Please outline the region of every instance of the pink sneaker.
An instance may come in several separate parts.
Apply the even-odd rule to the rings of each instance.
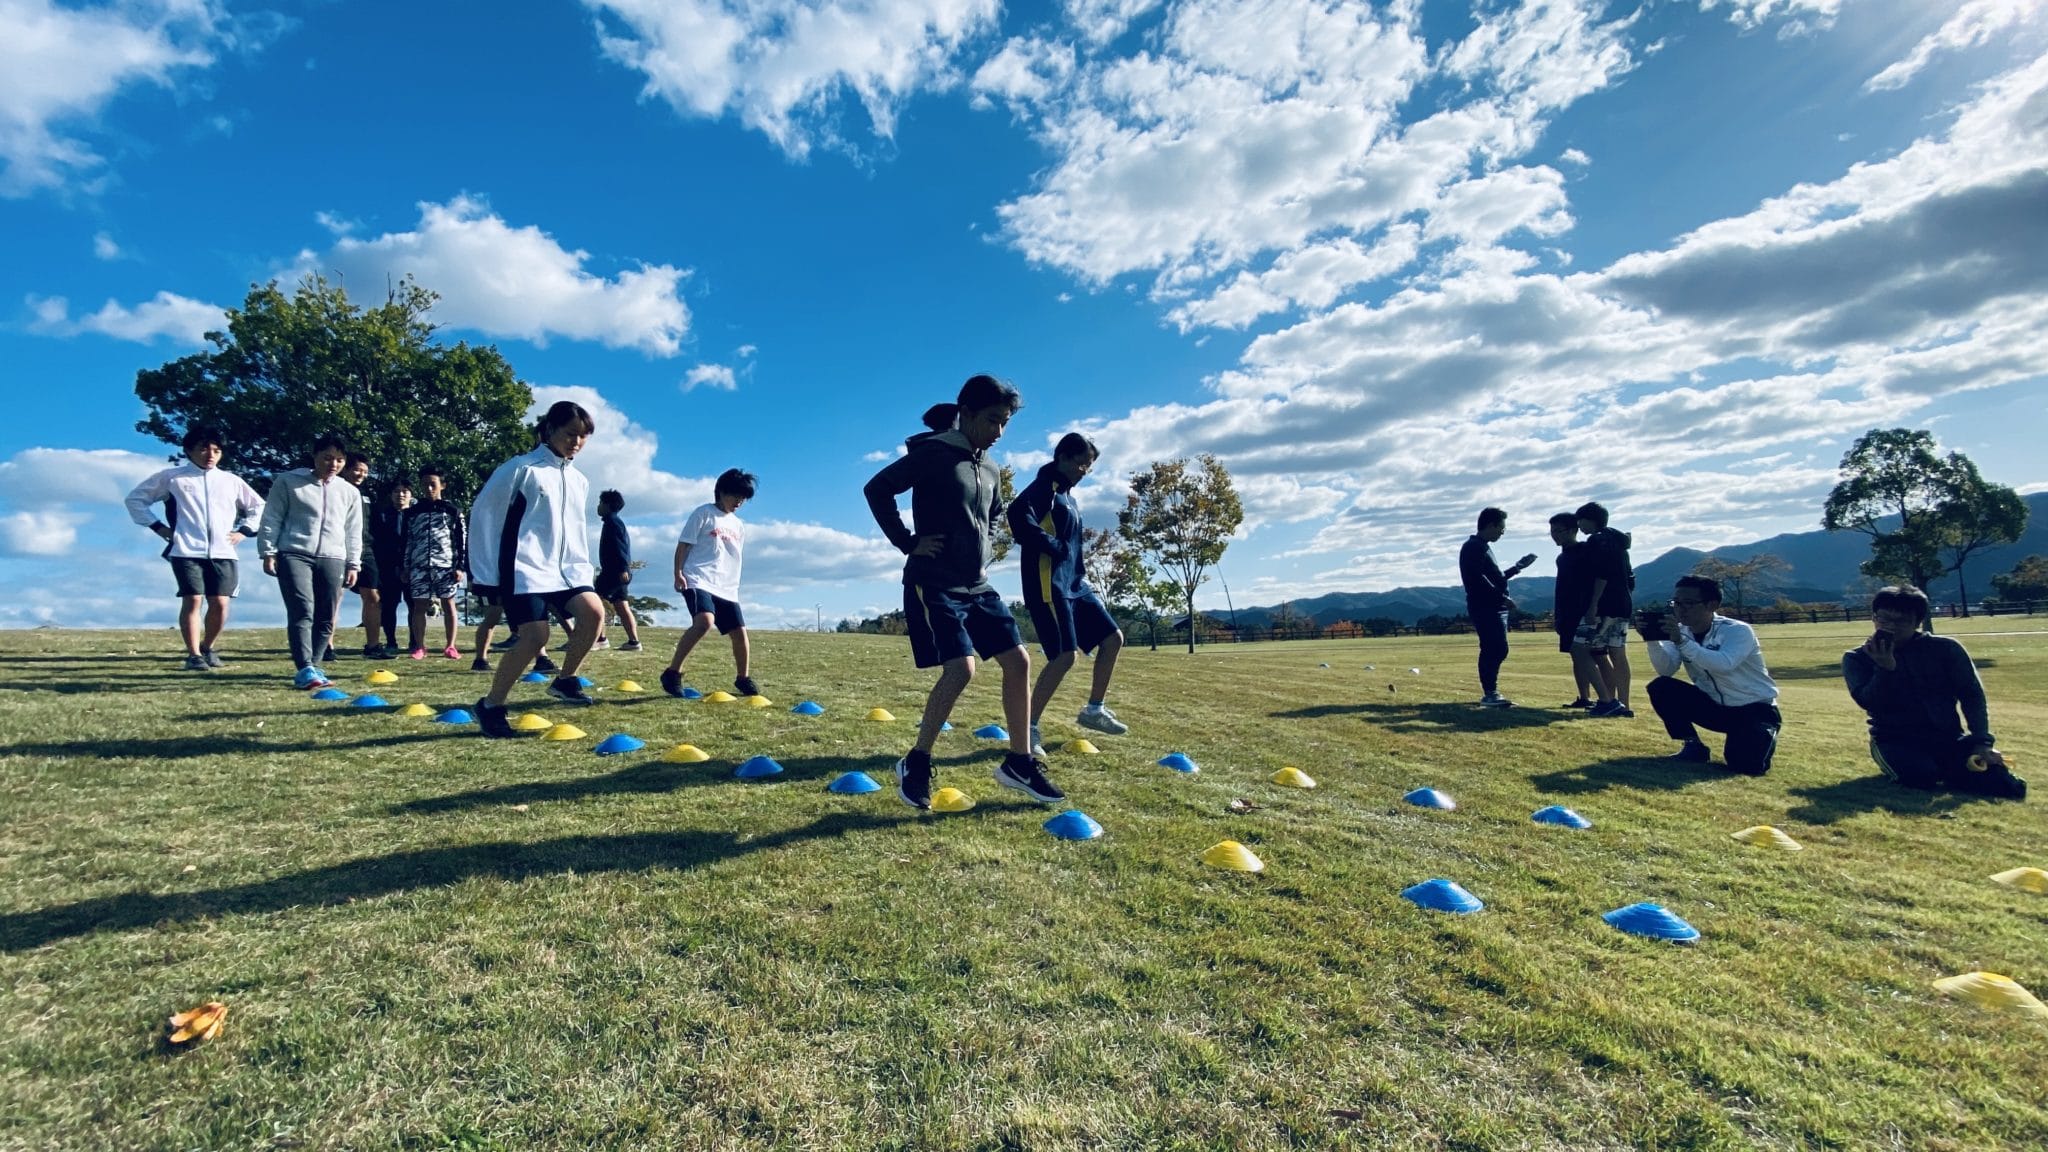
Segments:
[[[455,646],[449,646],[443,649],[442,655],[449,659],[459,659],[461,654]]]
[[[426,654],[424,648],[413,648],[409,654],[409,658],[416,661],[425,659]]]

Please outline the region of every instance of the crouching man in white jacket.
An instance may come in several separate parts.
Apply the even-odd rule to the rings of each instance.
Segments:
[[[1690,575],[1677,580],[1669,618],[1646,614],[1639,629],[1657,676],[1647,687],[1648,698],[1672,738],[1682,743],[1673,760],[1707,763],[1712,753],[1698,737],[1698,726],[1727,734],[1724,756],[1729,770],[1762,776],[1771,766],[1782,721],[1777,705],[1778,689],[1767,670],[1755,631],[1746,623],[1717,614],[1722,597],[1716,580]],[[1675,678],[1682,665],[1692,683]]]

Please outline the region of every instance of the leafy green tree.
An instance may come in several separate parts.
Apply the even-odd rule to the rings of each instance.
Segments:
[[[1783,558],[1771,553],[1759,553],[1746,560],[1734,561],[1705,556],[1693,567],[1692,574],[1715,580],[1722,590],[1725,599],[1738,614],[1746,611],[1746,597],[1751,592],[1760,592],[1771,577],[1790,568]]]
[[[1176,588],[1191,624],[1187,635],[1190,654],[1196,649],[1194,594],[1220,559],[1243,519],[1242,507],[1228,473],[1213,455],[1203,454],[1192,462],[1184,458],[1154,463],[1133,478],[1127,505],[1119,514],[1119,532]]]
[[[492,469],[535,443],[526,418],[533,394],[494,347],[436,343],[429,315],[438,297],[407,278],[391,289],[382,304],[366,309],[353,304],[342,287],[310,275],[288,295],[274,282],[252,287],[241,308],[228,311],[225,330],[207,333],[211,348],[138,373],[135,392],[149,411],[138,430],[175,445],[194,424],[220,428],[226,439],[224,462],[262,489],[277,474],[307,464],[313,438],[331,431],[371,458],[379,476],[405,475],[430,462],[443,468],[453,494],[472,497]]]
[[[1956,575],[1963,616],[1969,617],[1969,598],[1964,567],[1970,557],[1983,549],[2017,541],[2027,528],[2028,506],[2012,487],[1985,481],[1975,464],[1959,454],[1949,456],[1948,497],[1938,509],[1938,530],[1941,548],[1947,561],[1946,570]]]
[[[1871,537],[1872,557],[1860,566],[1865,575],[1880,579],[1904,579],[1923,588],[1942,572],[1940,509],[1951,497],[1951,463],[1936,454],[1933,436],[1924,430],[1873,429],[1857,439],[1840,463],[1841,479],[1825,499],[1822,526],[1828,531],[1854,530]],[[1897,518],[1896,527],[1881,527],[1888,518]]]
[[[1109,529],[1084,529],[1084,569],[1087,580],[1108,607],[1135,615],[1143,613],[1147,605],[1144,585],[1149,578],[1142,555],[1116,531]]]
[[[2040,555],[2029,555],[2017,563],[2010,572],[1994,575],[1991,580],[2001,602],[2029,602],[2048,601],[2048,559]]]

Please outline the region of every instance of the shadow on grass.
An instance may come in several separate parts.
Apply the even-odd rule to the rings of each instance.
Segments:
[[[1441,732],[1447,730],[1463,730],[1485,732],[1545,726],[1569,720],[1583,714],[1540,708],[1483,708],[1471,703],[1411,703],[1385,702],[1323,705],[1270,712],[1271,717],[1285,719],[1309,719],[1339,716],[1356,716],[1376,726],[1396,732]]]
[[[1823,786],[1791,789],[1788,795],[1804,800],[1802,804],[1787,811],[1787,821],[1824,825],[1866,813],[1879,811],[1902,816],[1942,816],[1970,803],[1990,801],[1992,797],[1966,792],[1911,789],[1894,783],[1888,777],[1878,774]]]
[[[362,740],[309,740],[271,741],[259,736],[233,733],[161,738],[107,738],[62,742],[23,742],[7,746],[8,755],[52,757],[85,757],[101,759],[180,759],[228,755],[282,755],[394,746],[461,738],[471,734],[468,729],[449,725],[447,731],[394,734]]]
[[[1616,787],[1627,787],[1647,791],[1673,791],[1704,781],[1729,778],[1736,775],[1718,764],[1705,764],[1650,757],[1620,757],[1593,763],[1582,767],[1545,773],[1530,777],[1530,782],[1543,792],[1571,795],[1595,793]]]
[[[659,869],[683,871],[765,849],[896,825],[919,817],[907,810],[901,815],[860,812],[835,812],[798,827],[743,840],[730,831],[653,833],[569,837],[532,843],[506,841],[410,851],[354,860],[257,882],[197,892],[164,894],[136,891],[0,916],[0,951],[15,952],[98,931],[117,931],[232,914],[273,912],[306,907],[329,907],[406,891],[452,885],[477,876],[516,881],[566,873],[625,872]]]

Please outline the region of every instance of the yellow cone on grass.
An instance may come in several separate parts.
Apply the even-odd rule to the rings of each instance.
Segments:
[[[1803,851],[1803,846],[1780,829],[1766,824],[1747,828],[1731,835],[1731,839],[1758,846],[1771,847],[1787,851]]]
[[[2033,867],[2021,867],[1998,873],[1991,877],[1996,882],[2038,894],[2048,894],[2048,871]]]
[[[396,683],[399,678],[396,674],[387,669],[379,669],[371,672],[365,677],[365,682],[371,685],[385,685]]]
[[[415,702],[406,706],[400,711],[400,715],[411,717],[431,717],[436,715],[435,710],[424,704]]]
[[[1298,768],[1290,766],[1282,769],[1274,774],[1271,779],[1274,784],[1286,787],[1305,789],[1312,789],[1317,786],[1316,781]]]
[[[621,692],[635,693],[645,691],[638,682],[630,679],[623,679],[615,686],[615,690]]]
[[[1099,749],[1089,740],[1084,737],[1068,741],[1064,746],[1064,750],[1070,753],[1086,755],[1092,755],[1099,754]]]
[[[1209,848],[1203,855],[1202,861],[1210,867],[1227,870],[1256,873],[1263,870],[1264,864],[1253,852],[1237,841],[1225,840]]]
[[[1942,993],[1995,1009],[2012,1009],[2048,1019],[2048,1007],[2025,988],[2007,976],[1990,972],[1975,971],[1937,980],[1932,985]]]
[[[871,721],[880,722],[892,722],[897,718],[885,708],[875,707],[868,712],[866,718]]]
[[[545,731],[553,727],[552,722],[537,714],[531,713],[524,713],[510,721],[510,726],[517,731],[530,732]]]
[[[764,708],[772,706],[773,701],[762,695],[756,694],[744,698],[744,703],[750,708]]]
[[[975,801],[959,789],[951,787],[942,787],[932,794],[931,806],[934,811],[951,813],[968,811],[974,807]]]
[[[662,758],[665,763],[697,763],[710,760],[709,755],[690,743],[674,745]]]
[[[572,741],[586,738],[587,733],[575,725],[567,723],[560,723],[551,727],[543,734],[542,739],[549,741]]]
[[[706,702],[713,703],[726,703],[733,702],[739,698],[734,695],[721,689],[712,692],[703,697]]]

